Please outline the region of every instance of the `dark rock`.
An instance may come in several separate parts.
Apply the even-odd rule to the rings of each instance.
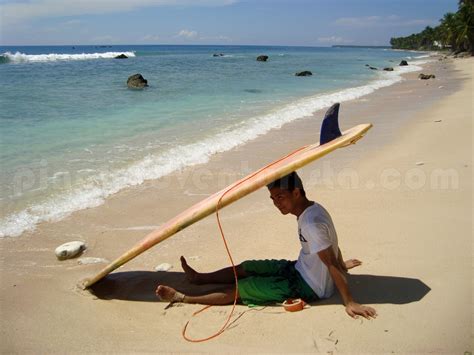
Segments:
[[[431,74],[426,74],[420,73],[418,77],[419,79],[423,80],[427,80],[432,78],[435,79],[435,75]]]
[[[405,60],[402,60],[399,65],[402,66],[407,66],[408,64],[409,63]]]
[[[301,71],[303,72],[299,72],[295,73],[295,76],[309,76],[313,75],[311,71]]]
[[[244,89],[245,92],[252,93],[261,93],[264,91],[257,89]]]
[[[218,53],[220,54],[215,53],[214,55],[213,53],[213,57],[221,57],[225,55],[222,53]]]
[[[375,67],[370,66],[368,67],[372,70],[379,70]]]
[[[386,71],[391,71],[395,70],[391,67],[387,67],[382,70]]]
[[[140,89],[148,86],[147,81],[141,74],[135,74],[131,76],[130,76],[127,81],[127,85],[129,88],[136,89]]]
[[[259,61],[267,62],[266,61],[268,60],[268,56],[266,55],[261,55],[259,56],[258,56],[256,60]]]
[[[370,67],[370,65],[369,64],[365,64],[366,67]]]
[[[122,54],[118,55],[114,58],[117,59],[128,59],[128,55],[127,57],[125,54]]]

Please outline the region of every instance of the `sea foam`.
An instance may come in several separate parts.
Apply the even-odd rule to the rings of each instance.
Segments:
[[[106,198],[125,188],[138,185],[147,180],[157,179],[187,167],[208,162],[211,156],[217,153],[227,151],[263,135],[273,129],[277,129],[290,122],[310,116],[316,111],[326,108],[337,102],[344,102],[356,99],[371,94],[377,90],[394,84],[403,80],[401,74],[422,70],[421,66],[430,60],[419,60],[407,66],[396,67],[393,72],[379,72],[377,78],[365,85],[345,89],[330,93],[321,94],[300,99],[281,108],[263,115],[254,117],[236,126],[230,127],[218,134],[187,145],[175,147],[156,155],[150,155],[126,168],[93,176],[86,184],[60,196],[51,198],[47,201],[6,217],[0,220],[0,237],[12,237],[21,235],[24,231],[32,231],[40,222],[53,222],[61,220],[76,211],[101,205]]]
[[[40,54],[34,55],[30,54],[26,54],[19,52],[14,53],[6,52],[0,55],[0,59],[2,58],[4,59],[0,61],[7,62],[19,63],[30,62],[39,62],[62,61],[81,60],[104,59],[110,59],[122,54],[126,55],[128,57],[135,57],[135,53],[130,51],[128,52],[116,52],[94,53],[68,54],[58,54],[54,53],[46,54]]]

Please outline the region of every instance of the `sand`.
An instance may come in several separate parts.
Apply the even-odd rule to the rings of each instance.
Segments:
[[[200,291],[185,283],[178,258],[183,253],[200,272],[229,265],[213,216],[209,217],[145,253],[121,268],[92,294],[79,290],[77,283],[98,271],[104,263],[79,263],[77,259],[57,261],[53,249],[66,241],[83,240],[89,245],[83,256],[112,260],[142,238],[148,232],[193,203],[249,172],[301,145],[316,141],[323,112],[287,125],[234,150],[214,156],[210,162],[116,194],[102,206],[78,212],[58,223],[43,223],[34,231],[18,237],[0,239],[1,280],[1,328],[0,351],[4,353],[95,353],[206,352],[313,353],[317,352],[386,353],[462,353],[473,350],[472,305],[472,127],[473,101],[472,80],[473,58],[435,62],[425,66],[423,72],[436,74],[436,80],[417,80],[418,73],[408,74],[402,82],[355,101],[343,103],[341,109],[341,129],[371,121],[375,127],[357,145],[337,151],[300,171],[309,197],[323,204],[332,214],[338,232],[340,246],[345,257],[362,259],[363,265],[353,270],[349,279],[354,298],[377,309],[379,315],[376,320],[352,319],[346,315],[338,294],[298,313],[287,313],[279,306],[251,309],[238,305],[233,325],[215,340],[197,344],[186,342],[180,334],[183,327],[200,305],[178,305],[165,309],[166,304],[155,301],[154,290],[158,283],[170,284],[187,292]],[[296,258],[299,250],[295,217],[279,215],[264,188],[222,211],[222,222],[235,262],[256,258]],[[213,307],[192,319],[187,331],[191,337],[203,337],[220,329],[232,307]],[[155,267],[166,262],[173,267],[168,271],[154,271]]]

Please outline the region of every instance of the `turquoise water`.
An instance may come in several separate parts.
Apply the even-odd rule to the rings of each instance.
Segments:
[[[214,153],[231,149],[285,123],[308,115],[337,101],[343,101],[362,96],[400,80],[401,69],[391,73],[369,70],[364,64],[380,67],[396,66],[401,59],[419,55],[413,53],[378,49],[231,46],[115,46],[108,48],[69,46],[65,47],[0,47],[0,132],[0,197],[2,205],[0,220],[0,236],[14,236],[32,228],[41,221],[59,220],[76,210],[99,205],[110,195],[126,187],[139,184],[148,179],[155,179],[184,167],[205,162]],[[148,81],[150,87],[139,91],[127,89],[126,79],[134,73],[141,73]],[[295,77],[294,72],[310,69],[314,75],[310,77]],[[269,55],[269,62],[256,62],[256,57],[261,54]],[[125,53],[131,57],[125,60],[113,59],[119,53]],[[223,57],[213,57],[213,53],[224,53]]]

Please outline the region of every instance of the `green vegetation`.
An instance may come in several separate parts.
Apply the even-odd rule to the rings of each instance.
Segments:
[[[405,37],[391,38],[390,43],[394,49],[432,50],[449,49],[455,52],[469,51],[474,55],[474,0],[460,0],[458,6],[458,11],[455,13],[447,13],[440,21],[440,25],[433,28],[428,26],[422,32]]]

